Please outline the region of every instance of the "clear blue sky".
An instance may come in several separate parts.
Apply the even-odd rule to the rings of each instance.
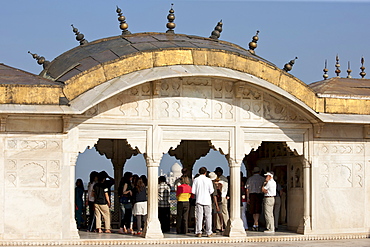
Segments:
[[[368,74],[370,79],[370,32],[368,28],[370,21],[370,1],[258,1],[176,0],[172,1],[162,0],[132,0],[120,1],[116,0],[94,1],[80,0],[76,1],[66,0],[15,0],[2,2],[0,10],[0,62],[36,74],[40,73],[42,69],[27,53],[28,50],[52,60],[64,52],[78,45],[70,25],[74,24],[85,36],[90,41],[121,34],[115,10],[117,4],[122,9],[132,33],[143,32],[165,32],[168,12],[171,3],[174,3],[176,32],[208,37],[218,21],[222,19],[224,24],[220,39],[234,43],[246,48],[256,30],[260,30],[257,54],[280,67],[297,55],[298,59],[291,73],[308,84],[322,79],[322,71],[325,59],[328,59],[329,76],[334,77],[335,55],[339,54],[342,73],[341,76],[346,77],[347,64],[350,60],[353,78],[358,78],[361,56],[365,56],[365,65],[369,66]]]

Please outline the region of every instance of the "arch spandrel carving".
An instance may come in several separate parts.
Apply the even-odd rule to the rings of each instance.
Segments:
[[[178,77],[145,83],[131,88],[120,93],[102,102],[98,105],[89,110],[86,114],[96,115],[97,110],[101,116],[112,116],[126,119],[161,120],[167,121],[178,120],[221,120],[233,122],[240,118],[242,121],[273,122],[310,122],[307,118],[289,102],[273,95],[250,84],[236,80],[205,77]],[[241,115],[239,118],[237,114]]]

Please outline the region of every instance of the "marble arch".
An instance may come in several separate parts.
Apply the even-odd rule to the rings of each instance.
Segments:
[[[29,74],[1,64],[0,79],[7,78],[0,86],[0,173],[4,179],[0,184],[0,240],[48,239],[67,240],[79,238],[74,219],[74,168],[78,152],[96,144],[99,139],[112,139],[125,140],[132,148],[145,154],[149,180],[149,199],[148,222],[144,237],[158,239],[162,237],[157,216],[157,183],[158,167],[162,154],[175,147],[183,140],[208,140],[228,157],[231,179],[231,201],[230,224],[227,234],[232,238],[245,237],[245,232],[241,222],[239,205],[240,165],[245,155],[258,148],[264,142],[284,142],[301,157],[302,171],[303,212],[296,231],[305,234],[333,233],[368,234],[370,227],[370,213],[363,209],[370,200],[370,189],[365,177],[369,175],[370,100],[363,88],[370,84],[369,80],[359,79],[335,78],[309,86],[271,63],[236,45],[222,41],[186,35],[175,34],[143,33],[98,40],[75,48],[61,55],[49,64],[39,76]],[[18,223],[19,217],[31,223],[27,226]],[[360,89],[353,88],[351,83],[361,83]],[[332,86],[337,89],[334,94],[329,90]],[[352,208],[354,213],[342,214]]]

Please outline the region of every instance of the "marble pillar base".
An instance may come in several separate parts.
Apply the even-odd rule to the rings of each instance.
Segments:
[[[297,233],[303,234],[307,234],[312,232],[310,221],[310,217],[308,216],[303,217],[300,221],[300,223],[297,229]]]
[[[162,232],[160,223],[158,219],[148,219],[144,230],[143,233],[143,237],[148,238],[152,238],[159,239],[164,238],[164,236]]]
[[[246,235],[246,233],[243,225],[243,221],[239,218],[234,218],[236,219],[230,219],[227,227],[224,234],[225,236],[234,237],[245,237]]]

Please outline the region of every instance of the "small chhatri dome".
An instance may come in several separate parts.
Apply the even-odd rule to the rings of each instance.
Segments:
[[[362,66],[360,68],[361,70],[360,75],[362,78],[363,80],[366,75],[364,64],[364,56],[363,58],[362,56],[361,61]]]
[[[45,69],[49,66],[50,62],[45,59],[45,57],[37,55],[38,54],[34,54],[29,51],[27,52],[32,55],[33,58],[37,60],[37,62],[39,65],[43,65],[44,70]]]
[[[298,57],[294,57],[296,58],[290,61],[290,62],[285,64],[283,70],[285,70],[287,72],[291,71],[296,59],[298,59]]]
[[[327,73],[328,72],[327,65],[327,58],[325,61],[325,66],[323,70],[324,74],[323,77],[325,81],[328,77],[329,77]]]
[[[336,55],[336,62],[335,66],[336,68],[335,72],[337,75],[337,77],[340,77],[341,70],[339,69],[340,67],[339,61],[339,57],[340,56]]]
[[[169,10],[169,14],[167,16],[168,22],[166,26],[169,29],[165,32],[168,33],[174,34],[174,30],[173,30],[176,26],[175,22],[174,24],[175,17],[173,7],[173,2],[171,5],[171,9]]]
[[[252,37],[252,41],[249,44],[249,51],[253,54],[255,54],[255,51],[254,51],[257,47],[257,41],[259,40],[258,33],[259,35],[259,30],[257,30],[256,35]]]
[[[126,19],[124,15],[123,17],[122,11],[118,6],[117,7],[116,11],[119,17],[118,18],[119,23],[120,21],[120,26],[119,26],[122,31],[122,35],[127,35],[132,33],[126,29],[128,29],[128,25],[125,20]]]
[[[223,24],[221,19],[220,22],[217,23],[216,27],[215,27],[213,32],[212,32],[210,37],[209,38],[213,39],[218,40],[218,38],[219,38],[222,31],[222,26]]]
[[[348,65],[347,74],[348,72],[347,78],[351,78],[353,77],[349,74],[353,71],[350,69],[350,61],[348,61]]]
[[[84,40],[84,35],[78,31],[78,29],[73,26],[73,25],[72,23],[73,32],[74,32],[76,36],[76,40],[80,42],[80,45],[83,45],[88,43],[88,42],[85,38]]]

